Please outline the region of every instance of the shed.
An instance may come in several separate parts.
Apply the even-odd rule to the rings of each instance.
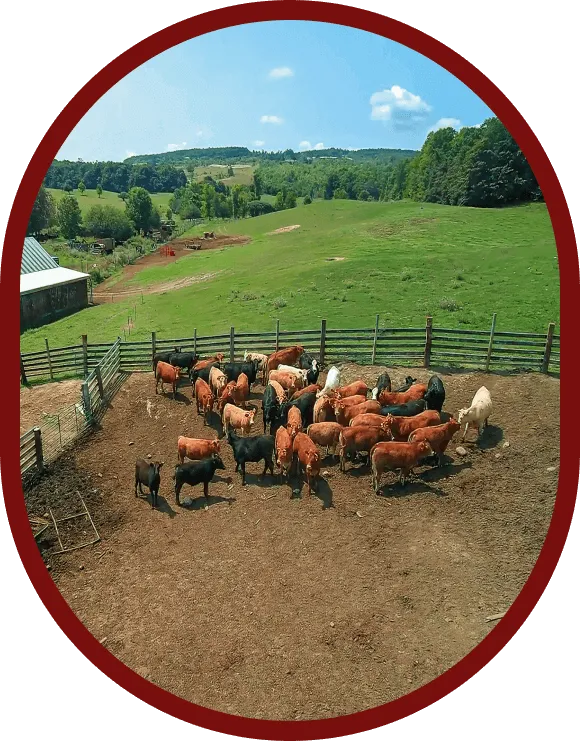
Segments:
[[[21,267],[20,290],[20,332],[44,325],[68,315],[88,306],[88,282],[90,275],[59,266],[56,262],[34,237],[25,237]]]

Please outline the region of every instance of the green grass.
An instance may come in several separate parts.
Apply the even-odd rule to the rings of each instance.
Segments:
[[[277,317],[283,329],[317,328],[324,317],[332,328],[374,327],[375,314],[380,314],[380,326],[409,327],[424,326],[426,314],[432,315],[435,327],[489,329],[492,313],[497,312],[497,330],[545,332],[549,321],[559,322],[559,279],[554,236],[545,204],[536,204],[504,209],[477,209],[405,202],[391,204],[344,201],[317,202],[245,221],[203,224],[189,232],[196,235],[206,230],[251,235],[251,244],[192,254],[165,266],[147,268],[134,276],[132,283],[137,288],[201,273],[219,273],[211,280],[169,293],[146,295],[143,304],[138,303],[133,339],[147,339],[154,329],[161,338],[191,336],[195,327],[199,335],[226,332],[231,325],[240,331],[271,330]],[[132,301],[87,309],[51,325],[25,333],[21,339],[23,351],[42,349],[46,336],[53,347],[75,343],[86,332],[91,342],[110,341],[122,333]],[[271,230],[300,223],[300,230],[268,236]],[[326,261],[330,257],[344,257],[344,261]]]
[[[197,167],[195,170],[195,176],[198,181],[202,181],[205,176],[210,176],[215,180],[220,180],[225,184],[231,186],[236,184],[245,185],[252,185],[253,181],[253,173],[254,169],[252,165],[233,165],[234,177],[223,177],[227,174],[228,166],[221,166],[217,164],[216,165]]]
[[[111,205],[123,210],[125,209],[125,205],[118,193],[108,191],[104,191],[99,199],[96,190],[87,190],[81,195],[77,189],[71,193],[76,197],[83,216],[92,206],[99,205]],[[156,193],[150,194],[154,205],[162,208],[163,216],[165,216],[165,212],[169,206],[169,201],[173,193]],[[47,190],[51,193],[57,204],[66,193],[59,189],[48,188]],[[179,220],[179,217],[174,216],[173,218]]]

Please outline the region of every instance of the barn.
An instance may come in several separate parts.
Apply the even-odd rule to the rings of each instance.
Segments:
[[[89,275],[84,273],[59,266],[55,259],[51,257],[34,237],[25,237],[21,267],[20,290],[20,332],[47,324],[88,306],[88,287]]]

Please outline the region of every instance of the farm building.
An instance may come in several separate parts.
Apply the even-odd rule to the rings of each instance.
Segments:
[[[24,241],[21,269],[20,288],[20,331],[44,325],[84,308],[88,305],[88,274],[61,267],[57,263],[33,237],[27,237]]]

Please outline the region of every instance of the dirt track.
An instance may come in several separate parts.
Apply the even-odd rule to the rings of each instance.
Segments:
[[[134,374],[123,386],[103,420],[102,428],[60,463],[28,495],[29,510],[40,515],[57,488],[64,505],[75,489],[82,490],[104,540],[100,544],[65,556],[50,557],[51,542],[44,543],[57,586],[84,623],[109,650],[139,673],[173,693],[210,708],[255,718],[310,719],[345,714],[382,704],[424,684],[461,659],[496,625],[484,617],[506,610],[520,591],[540,551],[551,516],[557,482],[559,449],[558,380],[534,374],[507,376],[475,374],[442,375],[447,389],[446,411],[456,412],[484,382],[491,391],[495,412],[479,445],[467,443],[468,455],[461,459],[450,444],[448,466],[442,470],[419,468],[415,479],[402,490],[390,475],[380,497],[372,492],[367,468],[341,474],[329,459],[322,468],[329,473],[317,496],[290,499],[290,488],[257,478],[263,465],[248,464],[248,487],[241,488],[228,444],[221,443],[226,470],[211,484],[209,509],[199,497],[187,508],[176,507],[171,484],[177,435],[214,436],[197,419],[185,381],[177,400],[155,395],[152,374]],[[133,498],[134,459],[149,453],[162,460],[162,510],[152,511],[147,501]],[[359,375],[372,383],[381,369],[347,367],[346,382]],[[185,488],[182,494],[198,497],[201,492]],[[415,374],[422,381],[430,374],[418,369]],[[392,373],[394,381],[407,374],[406,370]]]

